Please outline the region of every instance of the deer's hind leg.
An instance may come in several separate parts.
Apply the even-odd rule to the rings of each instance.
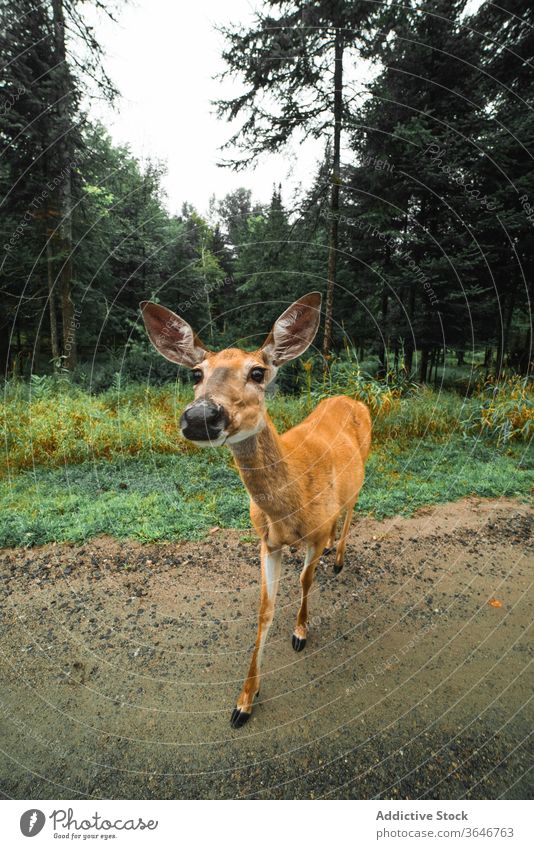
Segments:
[[[314,579],[317,564],[325,545],[327,537],[323,537],[318,543],[309,543],[307,549],[304,567],[300,575],[301,591],[301,604],[297,616],[297,620],[294,632],[292,638],[292,645],[295,651],[299,652],[302,651],[306,644],[308,628],[308,595]]]
[[[357,500],[357,496],[348,504],[345,516],[339,541],[338,541],[336,549],[336,554],[334,566],[334,573],[339,574],[343,567],[344,563],[345,550],[346,546],[346,541],[353,515],[355,505]]]
[[[339,517],[336,517],[333,522],[331,528],[330,533],[326,545],[324,549],[323,554],[327,555],[331,553],[331,552],[335,546],[335,542],[337,525]]]

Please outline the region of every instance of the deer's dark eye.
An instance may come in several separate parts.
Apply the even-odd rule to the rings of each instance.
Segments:
[[[201,381],[203,377],[203,373],[201,369],[195,369],[192,371],[192,375],[193,383],[196,385],[201,382]]]
[[[252,380],[258,383],[262,383],[264,379],[265,369],[258,367],[253,367],[250,372],[250,376]]]

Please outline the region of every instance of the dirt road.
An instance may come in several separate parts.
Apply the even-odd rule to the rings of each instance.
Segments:
[[[298,602],[301,555],[287,552],[276,615],[265,656],[261,697],[251,721],[237,732],[229,727],[230,714],[245,672],[255,632],[259,570],[258,545],[240,532],[217,531],[205,543],[146,546],[103,539],[83,545],[0,552],[1,605],[0,784],[3,796],[22,798],[179,798],[183,797],[332,798],[519,798],[529,794],[527,736],[531,727],[528,634],[532,618],[533,510],[520,502],[468,500],[421,511],[413,519],[357,520],[351,532],[344,572],[334,577],[331,558],[323,558],[311,599],[312,626],[305,652],[295,654],[290,643]]]

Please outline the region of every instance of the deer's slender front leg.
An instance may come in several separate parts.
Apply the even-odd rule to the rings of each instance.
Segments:
[[[326,538],[315,544],[310,543],[307,548],[304,567],[301,573],[300,578],[302,592],[301,597],[301,605],[298,612],[296,626],[292,638],[292,645],[295,651],[299,652],[305,647],[307,635],[308,607],[308,594],[314,579],[316,567],[320,556],[325,546]]]
[[[258,694],[260,686],[260,671],[262,656],[269,629],[273,619],[275,606],[275,601],[279,583],[281,563],[281,549],[271,550],[262,541],[261,554],[261,585],[260,608],[257,635],[248,674],[237,702],[237,706],[232,713],[231,724],[234,728],[241,727],[251,716],[254,697]]]

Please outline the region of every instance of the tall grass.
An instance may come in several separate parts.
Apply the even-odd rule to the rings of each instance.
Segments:
[[[191,388],[179,382],[160,387],[129,384],[122,387],[118,378],[112,388],[95,397],[64,378],[32,378],[31,383],[12,382],[5,385],[0,410],[4,440],[4,447],[0,470],[3,474],[37,466],[56,466],[79,463],[91,459],[109,459],[150,454],[193,453],[197,450],[180,437],[178,423],[180,412],[192,396]],[[404,442],[418,438],[442,439],[460,433],[467,437],[474,435],[486,438],[501,447],[513,440],[530,440],[534,430],[534,392],[526,379],[512,378],[500,384],[488,383],[481,385],[468,399],[449,391],[441,392],[407,383],[372,379],[349,364],[331,373],[327,380],[310,380],[301,396],[274,396],[269,402],[269,409],[278,428],[283,431],[298,423],[322,398],[337,394],[347,394],[368,404],[373,415],[375,445],[391,441]]]
[[[9,387],[0,408],[4,440],[2,469],[13,471],[43,465],[51,466],[79,463],[92,458],[113,459],[118,456],[135,456],[145,452],[170,453],[189,450],[187,444],[179,438],[177,422],[181,409],[190,396],[190,390],[180,384],[156,388],[132,385],[125,389],[115,387],[95,397],[76,386],[44,377],[37,385]]]
[[[475,395],[470,417],[463,424],[464,430],[478,432],[493,439],[499,447],[513,440],[530,440],[534,433],[534,396],[531,383],[525,378],[516,376],[500,382],[490,379],[483,384]]]
[[[228,452],[201,451],[179,437],[178,416],[192,396],[191,387],[178,383],[155,387],[121,383],[117,376],[112,389],[93,396],[63,377],[34,378],[31,383],[7,383],[0,407],[4,432],[3,461],[0,466],[0,546],[36,545],[56,541],[78,541],[102,534],[144,540],[199,539],[213,526],[249,528],[248,499]],[[524,381],[514,379],[500,385],[484,384],[470,398],[395,381],[379,382],[356,370],[338,375],[334,369],[327,379],[311,378],[300,396],[276,395],[269,400],[269,410],[281,432],[300,422],[321,398],[344,393],[365,401],[371,408],[374,425],[374,447],[366,469],[366,483],[359,502],[359,511],[381,517],[399,514],[409,515],[420,506],[470,496],[528,498],[534,483],[534,462],[527,456],[526,443],[533,433],[533,389]]]

